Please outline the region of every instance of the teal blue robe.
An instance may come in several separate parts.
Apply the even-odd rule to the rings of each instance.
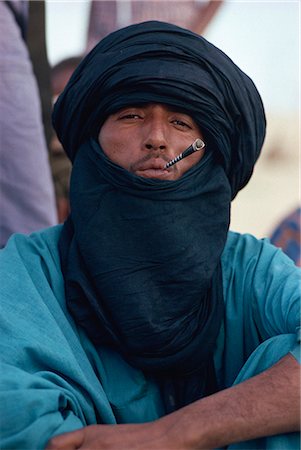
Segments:
[[[157,385],[141,372],[129,366],[117,353],[102,347],[96,348],[76,325],[66,309],[63,278],[61,273],[57,243],[62,227],[58,226],[35,233],[30,236],[14,235],[4,250],[0,251],[1,285],[1,326],[0,347],[1,363],[0,406],[1,428],[1,449],[43,449],[52,436],[93,424],[136,423],[150,421],[162,416],[163,409]],[[258,240],[250,235],[242,235],[230,232],[222,257],[225,315],[216,345],[214,360],[220,389],[228,387],[266,369],[289,352],[299,358],[298,341],[300,294],[300,272],[288,257],[264,240]],[[298,448],[298,437],[296,433],[292,433],[230,446],[234,449],[281,449],[285,450]]]

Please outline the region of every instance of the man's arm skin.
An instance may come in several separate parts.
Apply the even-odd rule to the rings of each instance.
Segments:
[[[255,438],[272,435],[297,431],[300,427],[299,415],[300,407],[299,372],[299,364],[291,355],[287,355],[271,368],[237,385],[200,400],[153,422],[134,425],[95,425],[86,427],[76,431],[55,437],[48,442],[47,450],[96,449],[108,449],[123,450],[144,449],[151,450],[155,449],[166,450],[211,449]]]

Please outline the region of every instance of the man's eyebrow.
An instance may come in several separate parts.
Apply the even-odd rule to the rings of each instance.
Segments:
[[[135,108],[139,108],[139,109],[147,107],[152,103],[145,103],[143,104],[133,104],[125,106],[120,108],[120,110]]]
[[[169,112],[181,114],[185,115],[191,118],[192,120],[191,114],[190,116],[189,112],[181,110],[175,107],[169,106],[171,107],[167,106],[167,109]]]
[[[184,111],[176,107],[177,106],[170,105],[163,103],[157,102],[159,103],[153,102],[149,102],[147,103],[137,104],[133,104],[122,107],[117,111],[112,114],[117,114],[123,111],[133,109],[143,109],[156,104],[160,105],[165,106],[168,112],[170,113],[174,113],[183,115],[189,118],[193,121],[195,120],[193,118],[188,111]]]

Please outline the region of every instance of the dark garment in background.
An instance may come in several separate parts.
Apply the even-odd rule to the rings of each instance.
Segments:
[[[42,114],[42,118],[44,129],[47,146],[49,151],[49,144],[54,132],[53,131],[51,120],[52,106],[52,98],[50,80],[50,68],[47,55],[46,40],[46,34],[45,1],[38,0],[40,1],[29,1],[29,17],[27,33],[27,44],[32,63],[35,76],[38,84],[41,102]]]
[[[71,165],[70,161],[66,156],[63,150],[59,151],[53,150],[51,148],[51,152],[49,156],[55,190],[56,200],[65,199],[69,199],[69,190],[71,169]]]

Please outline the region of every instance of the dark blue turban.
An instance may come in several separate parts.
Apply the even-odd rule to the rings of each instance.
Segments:
[[[207,145],[214,149],[217,158],[221,160],[230,182],[233,199],[241,188],[245,186],[251,175],[263,143],[265,132],[265,117],[262,102],[257,90],[250,78],[244,73],[221,51],[202,37],[189,31],[170,24],[152,21],[128,27],[113,33],[101,41],[79,65],[55,106],[53,118],[54,127],[62,144],[69,157],[73,161],[79,147],[89,136],[97,134],[101,125],[110,114],[125,106],[148,102],[160,102],[175,106],[191,115],[199,125],[205,136]]]

